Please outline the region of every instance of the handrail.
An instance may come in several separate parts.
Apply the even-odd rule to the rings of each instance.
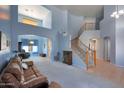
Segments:
[[[84,31],[84,26],[82,26],[79,31],[78,34],[79,37]]]
[[[79,38],[79,42],[84,46],[89,49],[89,47],[87,47]]]
[[[86,48],[93,52],[94,52],[94,50],[85,45],[79,38],[79,42]]]
[[[87,30],[95,30],[95,27],[96,23],[85,23],[84,26],[85,24],[84,29]]]
[[[95,28],[96,24],[96,23],[91,22],[93,23],[86,22],[88,23],[84,23],[80,28],[79,33],[78,31],[78,36],[80,36],[84,31],[95,30],[96,30],[96,26]]]
[[[87,66],[87,71],[88,69],[89,57],[88,48],[86,51],[86,62],[85,62]]]
[[[76,49],[78,53],[76,54],[79,54],[79,56],[81,56],[82,57],[87,67],[87,71],[88,69],[88,68],[90,64],[90,62],[93,62],[94,65],[96,65],[96,52],[95,48],[94,50],[90,48],[90,47],[85,44],[78,38],[78,41]],[[86,24],[81,27],[79,33],[78,31],[78,36],[79,36],[86,30],[85,27]],[[94,24],[96,23],[89,23],[95,26]],[[88,23],[87,22],[87,24],[88,24]],[[80,54],[83,54],[81,55]]]
[[[94,64],[96,67],[96,50],[94,50]]]
[[[84,46],[84,48],[82,48],[83,51],[85,51],[85,58],[85,62],[87,66],[87,70],[88,68],[90,59],[92,61],[95,66],[96,64],[96,50],[91,49],[87,46],[79,39],[77,40],[81,43],[80,44]],[[78,42],[78,46],[81,48],[81,47]],[[85,50],[84,49],[85,47]]]

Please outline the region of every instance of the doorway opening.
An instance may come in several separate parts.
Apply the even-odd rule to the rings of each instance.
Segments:
[[[90,39],[89,48],[93,50],[96,50],[96,43],[97,39]]]
[[[110,62],[110,49],[111,45],[110,47],[111,44],[110,37],[105,37],[104,40],[104,60],[108,62]]]
[[[52,45],[51,40],[45,37],[43,37],[35,35],[19,35],[18,38],[18,49],[19,53],[23,59],[26,59],[32,57],[38,57],[38,56],[49,59],[50,60]]]

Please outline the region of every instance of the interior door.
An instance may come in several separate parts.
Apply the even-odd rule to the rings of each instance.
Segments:
[[[111,62],[110,61],[110,38],[105,38],[104,41],[104,57],[105,61]]]

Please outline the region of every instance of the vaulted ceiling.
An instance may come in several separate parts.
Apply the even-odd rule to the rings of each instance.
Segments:
[[[56,7],[63,10],[67,10],[72,14],[80,16],[85,16],[90,17],[101,16],[103,9],[103,5],[55,5],[55,7]]]

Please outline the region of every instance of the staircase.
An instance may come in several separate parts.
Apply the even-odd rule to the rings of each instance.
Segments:
[[[96,65],[96,51],[89,49],[87,46],[83,45],[83,44],[81,41],[80,42],[78,38],[77,38],[73,40],[72,41],[72,48],[73,52],[77,54],[80,58],[81,59],[82,59],[83,64],[85,64],[87,71],[88,69],[89,68]],[[82,45],[85,47],[83,48],[81,48],[80,45]]]
[[[75,51],[76,55],[77,53],[79,57],[84,61],[86,61],[85,57],[86,55],[86,51],[85,51],[78,46],[78,38],[77,38],[73,40],[72,41],[72,48],[74,53]]]
[[[88,70],[88,68],[89,68],[96,65],[96,50],[93,50],[91,49],[81,41],[80,41],[79,37],[81,36],[79,35],[82,35],[84,31],[83,27],[82,27],[79,32],[78,35],[78,37],[72,40],[71,44],[73,52],[73,53],[77,54],[80,58],[82,60],[83,64],[85,64],[86,69]]]

